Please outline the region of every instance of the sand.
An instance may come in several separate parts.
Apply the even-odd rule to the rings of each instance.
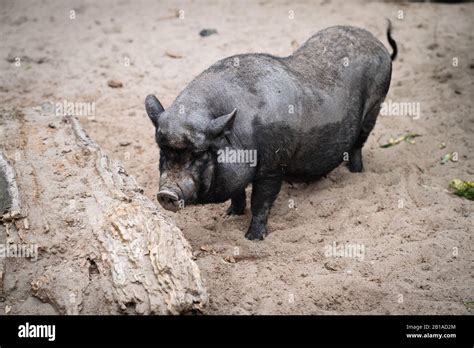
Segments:
[[[112,156],[123,162],[128,172],[135,176],[151,199],[159,189],[158,149],[154,142],[154,129],[145,112],[144,97],[154,92],[166,108],[183,88],[199,73],[217,60],[238,53],[262,52],[278,55],[288,55],[318,30],[337,24],[355,25],[368,29],[388,46],[385,35],[386,17],[392,20],[400,54],[393,66],[392,84],[387,98],[395,103],[406,102],[419,106],[419,116],[381,116],[363,151],[365,172],[352,174],[343,164],[323,179],[311,184],[284,184],[269,218],[269,235],[261,243],[243,238],[251,217],[248,208],[245,216],[225,217],[225,211],[229,203],[189,207],[175,214],[169,212],[192,245],[211,299],[204,314],[473,314],[473,202],[453,195],[448,188],[450,179],[474,180],[473,60],[474,4],[445,5],[347,1],[247,1],[223,2],[207,0],[189,2],[109,1],[2,1],[0,20],[0,103],[5,106],[22,107],[72,102],[94,103],[93,112],[79,117],[89,134]],[[49,308],[42,311],[41,303],[27,298],[29,284],[20,280],[7,301],[12,313],[49,313]],[[389,139],[409,132],[420,134],[413,144],[406,142],[387,148],[379,147]],[[458,161],[441,164],[440,157],[456,151]],[[200,37],[201,29],[217,29],[217,34]],[[339,258],[342,247],[355,247]]]

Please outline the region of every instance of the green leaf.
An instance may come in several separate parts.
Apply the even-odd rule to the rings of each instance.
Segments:
[[[455,190],[454,193],[455,194],[459,196],[464,197],[470,200],[474,200],[474,181],[465,181],[458,179],[454,179],[449,183],[449,187]]]
[[[387,148],[398,144],[402,142],[403,141],[405,141],[411,144],[414,144],[415,142],[413,139],[413,138],[421,136],[420,134],[412,133],[408,133],[406,134],[401,136],[395,139],[391,138],[388,143],[379,146],[382,148]]]

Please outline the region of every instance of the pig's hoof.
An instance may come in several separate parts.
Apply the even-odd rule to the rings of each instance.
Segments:
[[[363,165],[361,148],[355,148],[357,149],[353,149],[350,155],[348,166],[350,171],[354,173],[363,171]]]
[[[233,205],[232,205],[227,209],[226,214],[229,215],[244,215],[245,211],[245,207],[237,207]]]
[[[263,240],[265,235],[266,235],[266,231],[265,227],[263,227],[256,229],[257,228],[252,228],[248,230],[248,231],[245,235],[246,238],[250,240]]]
[[[363,171],[363,164],[361,160],[357,161],[357,160],[353,161],[349,161],[349,163],[348,167],[350,171],[350,172],[354,173],[358,173]]]
[[[359,173],[363,171],[363,167],[362,164],[358,165],[360,164],[355,164],[353,165],[349,165],[349,168],[350,172],[355,173]]]

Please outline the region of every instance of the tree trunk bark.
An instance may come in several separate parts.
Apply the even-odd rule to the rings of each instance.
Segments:
[[[57,116],[37,108],[21,110],[0,110],[0,216],[0,243],[5,257],[0,257],[0,298],[13,304],[9,309],[12,314],[44,314],[32,307],[36,301],[31,296],[51,305],[55,313],[68,314],[176,314],[198,310],[207,303],[207,296],[197,265],[193,260],[190,246],[174,223],[160,212],[153,202],[143,195],[133,177],[129,176],[119,163],[110,159],[86,134],[75,117]],[[19,305],[22,301],[31,305]]]

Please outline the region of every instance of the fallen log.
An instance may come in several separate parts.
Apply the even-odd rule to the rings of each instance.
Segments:
[[[111,159],[89,138],[75,117],[55,115],[38,108],[20,110],[0,110],[0,240],[5,256],[0,258],[0,295],[6,303],[12,303],[9,309],[12,314],[27,314],[32,308],[14,305],[19,301],[31,303],[31,296],[51,305],[56,314],[178,314],[201,309],[207,302],[207,295],[201,279],[199,270],[192,258],[191,248],[180,231],[169,218],[162,214],[154,203],[143,195],[134,178],[127,174],[121,164]],[[40,310],[34,314],[43,314]]]

